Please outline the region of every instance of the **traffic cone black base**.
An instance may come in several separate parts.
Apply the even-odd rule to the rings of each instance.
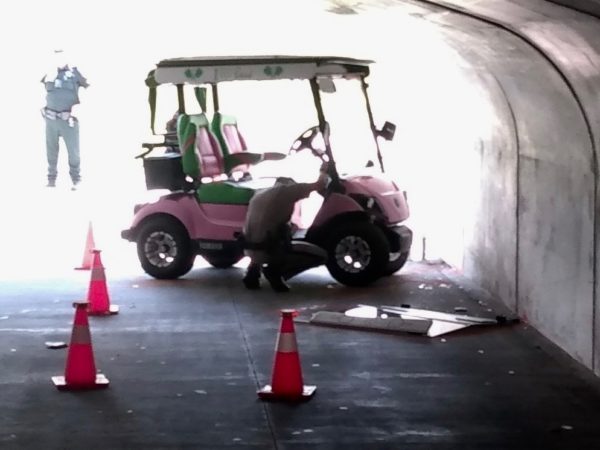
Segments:
[[[311,385],[303,385],[303,391],[300,397],[295,396],[291,397],[284,396],[273,393],[271,385],[267,385],[258,391],[258,395],[260,399],[267,400],[280,400],[296,402],[300,402],[309,400],[314,394],[316,392],[317,386]]]
[[[81,390],[89,390],[107,388],[109,385],[109,380],[102,374],[97,374],[96,379],[94,384],[90,384],[80,385],[75,384],[67,385],[66,381],[64,376],[53,376],[52,380],[54,384],[57,389],[62,391]]]
[[[93,311],[88,310],[88,315],[93,316],[115,315],[119,313],[119,307],[118,305],[110,304],[109,307],[108,311],[99,312]]]

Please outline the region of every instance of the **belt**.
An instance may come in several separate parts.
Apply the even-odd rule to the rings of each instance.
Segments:
[[[49,108],[42,108],[42,116],[50,120],[57,120],[55,119],[67,120],[71,119],[72,115],[70,110],[66,111],[56,111]]]

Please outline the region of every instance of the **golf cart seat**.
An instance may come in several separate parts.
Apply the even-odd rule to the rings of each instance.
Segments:
[[[242,172],[246,181],[251,179],[249,172],[250,166],[269,160],[279,160],[285,158],[285,154],[276,152],[254,153],[247,150],[246,143],[238,127],[236,117],[225,115],[217,111],[214,115],[211,125],[212,131],[219,142],[223,158],[225,171],[229,176],[234,172]]]
[[[225,115],[219,112],[214,113],[211,125],[212,131],[219,142],[223,155],[225,172],[230,173],[236,171],[240,171],[244,173],[248,172],[250,164],[241,163],[236,159],[237,157],[231,155],[237,155],[243,152],[247,152],[247,146],[245,141],[239,130],[236,118],[232,116]]]
[[[177,126],[179,145],[181,150],[182,164],[184,174],[192,179],[197,187],[196,192],[197,199],[203,203],[232,204],[247,204],[254,193],[254,189],[227,181],[214,181],[221,175],[225,174],[223,158],[219,144],[209,127],[209,122],[205,114],[197,114],[191,115],[183,114],[179,117]]]

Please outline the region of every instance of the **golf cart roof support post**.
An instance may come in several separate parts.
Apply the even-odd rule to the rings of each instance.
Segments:
[[[365,76],[361,76],[361,83],[363,94],[365,99],[368,116],[372,133],[375,141],[377,151],[377,155],[380,166],[382,172],[385,172],[384,168],[383,159],[379,143],[378,136],[378,132],[375,125],[372,111],[368,94],[368,84]]]
[[[181,114],[185,114],[185,107],[184,94],[183,85],[181,84],[177,84],[176,87],[177,87],[178,105],[178,112]]]
[[[213,105],[213,113],[219,112],[219,99],[218,92],[217,83],[212,83],[214,84],[211,84],[212,91]]]
[[[326,153],[329,158],[329,174],[331,177],[333,182],[339,185],[339,177],[331,149],[328,133],[327,136],[325,132],[326,123],[322,106],[318,82],[316,78],[311,78],[310,81],[311,88],[315,105],[317,111],[319,126],[324,141]]]

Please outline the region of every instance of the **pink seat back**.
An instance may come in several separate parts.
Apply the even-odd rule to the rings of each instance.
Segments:
[[[197,128],[196,141],[196,154],[199,160],[201,169],[201,173],[203,177],[213,177],[224,173],[223,157],[218,143],[214,136],[210,131],[207,125]]]

